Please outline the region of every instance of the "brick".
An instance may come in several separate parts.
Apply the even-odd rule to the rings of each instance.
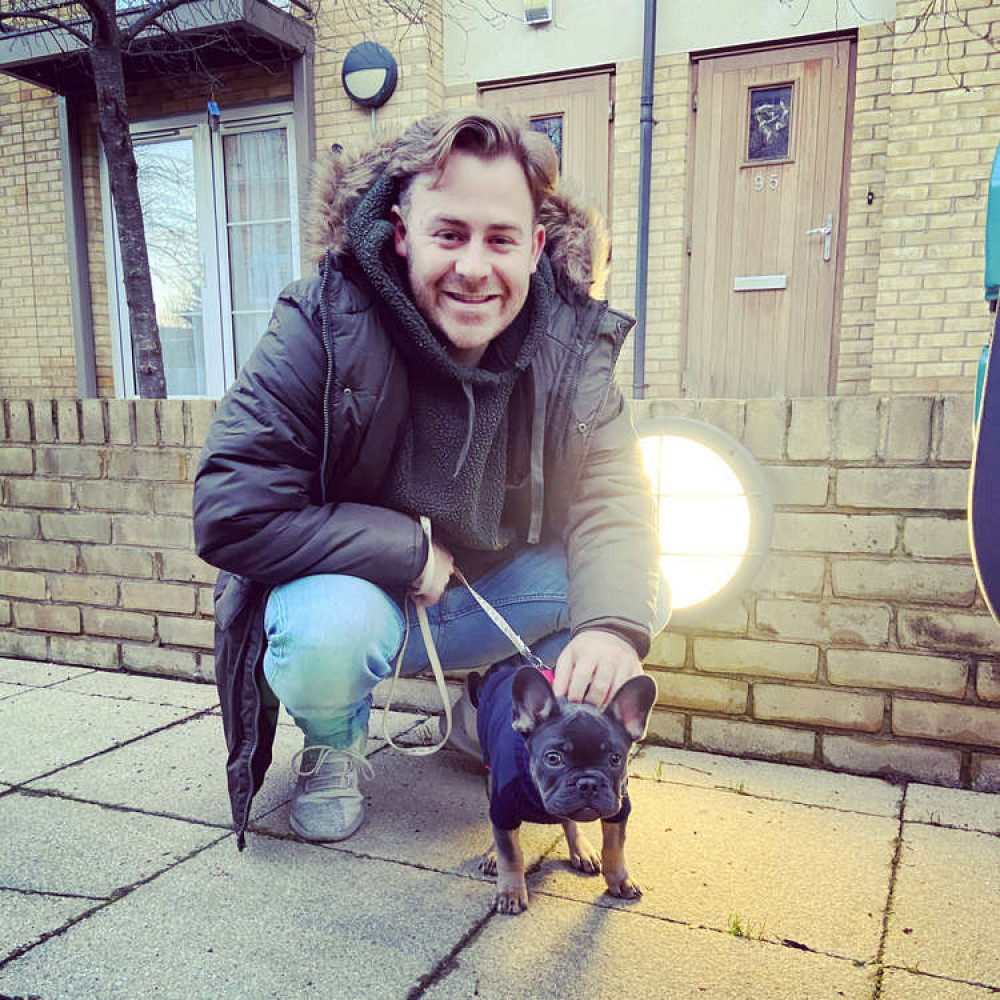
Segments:
[[[21,598],[33,600],[46,600],[46,582],[43,574],[22,572],[0,569],[0,594],[10,597]]]
[[[877,396],[838,399],[833,406],[833,433],[832,456],[835,460],[854,461],[872,461],[876,458],[880,441],[880,422],[881,402]]]
[[[827,654],[827,675],[830,682],[837,685],[918,691],[958,698],[964,695],[969,670],[965,662],[945,657],[927,656],[879,650],[831,650]]]
[[[53,407],[53,399],[37,399],[32,402],[32,412],[34,424],[34,440],[42,442],[53,442],[56,438],[56,430]]]
[[[31,442],[33,438],[30,409],[27,400],[10,399],[7,403],[8,410],[7,415],[7,429],[9,439],[14,441]]]
[[[73,545],[57,542],[26,540],[10,540],[9,545],[9,560],[12,565],[25,569],[40,569],[61,572],[75,572],[77,568],[77,548]]]
[[[783,721],[875,732],[882,728],[884,713],[884,697],[879,694],[848,693],[829,689],[758,683],[753,684],[753,716],[759,719]]]
[[[992,702],[1000,702],[1000,661],[987,661],[978,663],[976,678],[976,693],[980,700]]]
[[[942,740],[958,743],[988,746],[1000,746],[1000,708],[949,704],[900,698],[894,698],[892,708],[892,732],[897,735]]]
[[[214,649],[214,623],[210,620],[206,620],[160,616],[158,620],[159,636],[166,645],[189,646],[210,650]]]
[[[922,462],[929,458],[931,435],[933,399],[929,397],[898,397],[888,401],[885,453],[887,462],[906,461]]]
[[[140,446],[155,446],[160,443],[156,415],[157,401],[153,400],[137,399],[132,401],[135,417],[136,444]]]
[[[972,421],[973,405],[971,396],[952,396],[939,399],[936,417],[937,422],[934,445],[934,455],[940,461],[954,461],[970,463],[972,454]]]
[[[826,504],[828,495],[830,476],[828,468],[824,467],[796,466],[764,466],[765,476],[771,488],[773,501],[776,506],[822,506]]]
[[[149,512],[152,507],[150,486],[144,483],[120,482],[109,480],[101,480],[92,482],[80,482],[74,485],[74,493],[80,509],[119,512]]]
[[[726,600],[676,609],[670,623],[671,628],[683,633],[699,631],[714,633],[731,633],[746,635],[749,621],[749,607],[745,600],[734,598]]]
[[[54,662],[93,667],[101,669],[117,669],[119,665],[119,648],[117,643],[110,641],[103,641],[74,636],[52,636],[50,642],[50,654]]]
[[[130,612],[92,608],[83,608],[83,629],[89,635],[116,637],[138,640],[153,640],[155,633],[153,615]]]
[[[59,441],[64,444],[74,444],[80,441],[80,422],[78,402],[76,399],[58,399],[56,403],[56,410],[58,437]]]
[[[190,586],[171,584],[124,581],[121,585],[121,606],[130,609],[174,612],[192,614],[195,610],[195,593]]]
[[[21,603],[14,602],[13,607],[14,624],[19,628],[46,632],[79,633],[81,626],[80,611],[76,607],[60,605]]]
[[[735,673],[753,676],[769,676],[800,680],[815,680],[818,672],[819,650],[814,646],[795,644],[786,644],[748,639],[726,638],[694,638],[694,662],[696,670],[712,672]]]
[[[836,769],[855,773],[886,778],[903,778],[930,783],[957,786],[961,783],[962,753],[956,750],[923,746],[888,740],[829,734],[823,734],[821,751],[823,763]]]
[[[130,445],[134,443],[133,426],[133,409],[132,400],[124,399],[108,400],[108,439],[110,443],[120,445]]]
[[[170,517],[163,515],[153,515],[147,516],[123,514],[113,517],[113,542],[117,545],[137,545],[194,549],[193,526],[190,518]]]
[[[653,640],[650,651],[646,659],[646,664],[673,667],[682,667],[685,663],[687,644],[686,637],[670,631],[666,630],[657,635]]]
[[[995,654],[1000,640],[1000,628],[986,613],[979,615],[957,612],[940,612],[929,609],[923,610],[900,609],[898,623],[900,645],[904,647],[927,649],[953,654],[963,652],[981,653],[987,655]]]
[[[6,599],[0,599],[0,625],[7,627],[12,624],[12,609],[11,602]]]
[[[760,632],[783,639],[803,639],[808,641],[870,646],[879,646],[887,644],[890,620],[889,611],[885,607],[845,604],[811,604],[801,601],[760,598],[756,606],[756,624]]]
[[[732,755],[783,761],[789,763],[807,764],[814,762],[816,739],[815,733],[772,725],[764,725],[737,720],[702,717],[693,717],[691,723],[691,746],[696,749]]]
[[[743,714],[746,710],[749,685],[741,681],[654,670],[650,672],[657,682],[659,692],[657,704],[673,707],[734,714]]]
[[[61,478],[82,478],[97,479],[102,478],[106,454],[104,449],[79,445],[67,446],[40,447],[36,454],[39,474]]]
[[[825,558],[812,556],[781,555],[771,552],[752,582],[754,592],[788,596],[797,595],[818,597],[822,591],[826,566]]]
[[[9,484],[11,506],[20,507],[37,507],[66,509],[72,506],[72,493],[69,484],[44,480],[12,480]]]
[[[193,504],[193,484],[165,485],[158,484],[153,486],[153,510],[160,514],[175,514],[190,517],[192,512]]]
[[[80,407],[82,440],[91,443],[105,443],[107,439],[105,421],[106,399],[91,399],[82,399]]]
[[[741,400],[725,399],[699,399],[697,403],[696,418],[729,434],[738,441],[742,436],[745,423],[745,405]]]
[[[214,584],[218,574],[218,570],[191,553],[187,553],[176,550],[164,550],[161,559],[161,579],[168,581],[189,582],[198,582],[208,584]]]
[[[956,565],[897,559],[889,560],[866,559],[855,556],[849,559],[834,559],[832,563],[833,592],[836,596],[905,602],[930,602],[935,604],[972,606],[977,592],[976,576],[971,565]]]
[[[80,604],[101,605],[112,607],[117,604],[118,592],[118,579],[111,577],[102,577],[87,575],[64,575],[51,577],[50,584],[52,599],[59,602]]]
[[[0,536],[11,538],[37,538],[39,534],[39,520],[38,515],[28,512],[9,510],[0,510]]]
[[[970,548],[968,522],[965,517],[951,519],[931,516],[923,517],[907,517],[903,523],[903,549],[913,556],[929,558],[969,559]]]
[[[824,399],[795,399],[791,401],[791,416],[788,428],[787,439],[788,458],[793,461],[802,460],[827,459],[831,457],[832,447],[832,432],[831,409],[829,402]]]
[[[99,543],[111,543],[111,519],[106,515],[83,513],[41,514],[41,527],[43,535],[46,539],[61,541],[73,541]]]
[[[197,613],[202,616],[211,618],[214,614],[214,586],[203,586],[198,589],[198,600]]]
[[[857,515],[826,513],[789,513],[779,512],[774,515],[772,534],[772,549],[783,551],[807,551],[821,553],[834,553],[839,552],[858,553],[862,552],[887,554],[893,550],[896,540],[897,525],[895,517],[879,515]]]
[[[121,650],[123,666],[129,669],[146,673],[183,678],[196,678],[200,676],[196,654],[188,651],[168,649],[152,644],[142,645],[123,643]]]
[[[966,508],[968,485],[968,471],[964,469],[864,469],[838,469],[836,485],[836,502],[841,507],[871,508],[930,509],[937,511],[950,510],[962,511]]]
[[[10,629],[0,630],[0,656],[6,656],[41,661],[47,661],[49,657],[47,648],[48,640],[46,636],[33,633],[16,632]]]
[[[0,475],[31,475],[34,471],[34,451],[28,447],[18,447],[5,445],[0,448]]]
[[[980,792],[1000,793],[1000,756],[973,753],[971,757],[970,778],[973,789]]]
[[[200,449],[203,445],[217,405],[215,400],[189,400],[184,402],[188,417],[186,444]]]
[[[666,711],[655,706],[649,720],[646,738],[647,743],[663,745],[684,746],[685,742],[685,716],[680,713]]]
[[[114,575],[122,577],[145,578],[153,578],[155,574],[155,565],[152,553],[144,548],[134,548],[120,545],[112,546],[93,546],[81,545],[80,550],[80,560],[82,571],[86,573]]]
[[[125,449],[113,450],[109,457],[108,477],[112,479],[125,480],[184,482],[188,480],[185,451],[147,448]]]
[[[186,412],[182,400],[163,400],[157,402],[157,408],[160,440],[163,445],[185,446],[186,442],[185,426],[186,422],[185,417]]]

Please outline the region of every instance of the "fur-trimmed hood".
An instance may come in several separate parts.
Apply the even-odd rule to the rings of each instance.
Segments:
[[[352,253],[352,247],[347,222],[360,198],[387,168],[393,148],[393,141],[386,141],[356,157],[330,152],[320,159],[315,168],[305,230],[306,243],[310,258],[320,261],[328,250],[337,256]],[[560,191],[547,198],[540,209],[539,219],[546,231],[545,252],[549,259],[557,282],[581,297],[604,298],[607,277],[608,241],[606,226],[597,210],[585,208]]]

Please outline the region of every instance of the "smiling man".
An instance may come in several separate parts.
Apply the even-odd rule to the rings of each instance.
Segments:
[[[335,158],[317,182],[314,215],[320,274],[285,288],[257,349],[221,403],[208,434],[195,486],[195,531],[199,555],[222,570],[216,590],[216,671],[229,750],[228,777],[241,847],[251,802],[270,761],[278,700],[305,734],[289,822],[305,840],[334,841],[351,836],[365,816],[358,775],[364,771],[371,693],[401,655],[406,676],[426,670],[429,656],[418,638],[404,642],[418,604],[427,607],[440,658],[448,669],[479,669],[512,657],[509,642],[452,576],[457,566],[554,670],[556,694],[602,706],[625,680],[639,672],[653,635],[666,624],[670,602],[659,577],[651,497],[627,407],[611,376],[630,321],[595,296],[607,254],[596,221],[557,191],[557,160],[549,140],[507,115],[478,111],[437,114],[416,122],[403,136],[349,162]],[[420,516],[430,518],[431,536],[421,529]]]

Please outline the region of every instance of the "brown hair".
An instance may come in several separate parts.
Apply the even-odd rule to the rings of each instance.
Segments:
[[[510,155],[517,161],[525,174],[537,219],[544,201],[555,191],[558,180],[558,159],[552,143],[544,136],[532,129],[527,120],[505,112],[463,109],[434,113],[415,122],[393,143],[387,166],[388,173],[398,182],[400,207],[406,210],[410,185],[419,174],[440,174],[453,151],[466,152],[487,160]]]

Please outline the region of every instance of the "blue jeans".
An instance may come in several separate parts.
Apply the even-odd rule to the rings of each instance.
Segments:
[[[367,731],[372,688],[392,673],[408,627],[410,628],[400,674],[412,677],[430,668],[412,601],[403,603],[403,595],[392,596],[371,582],[352,576],[324,574],[298,578],[273,589],[267,601],[264,623],[268,646],[264,657],[264,674],[271,689],[306,735],[306,742],[345,748],[362,744]],[[524,546],[517,554],[475,581],[475,589],[493,605],[540,658],[552,666],[570,638],[567,599],[566,557],[561,545]],[[453,583],[427,614],[442,665],[447,670],[472,670],[518,656],[509,641],[485,614],[465,587]],[[663,609],[662,624],[666,623],[670,608]]]

